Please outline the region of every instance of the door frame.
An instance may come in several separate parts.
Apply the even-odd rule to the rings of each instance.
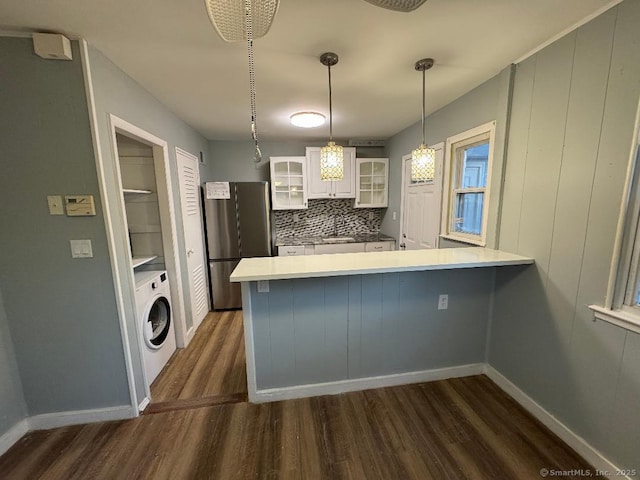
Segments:
[[[405,190],[406,170],[405,166],[406,162],[411,160],[412,156],[411,154],[402,155],[401,164],[401,188],[400,211],[400,216],[399,220],[397,249],[400,250],[400,245],[402,242],[403,228],[405,212]],[[444,173],[443,166],[444,160],[444,155],[441,154],[439,163],[436,163],[436,172],[440,171],[441,173],[440,179],[441,185],[440,184],[441,194],[441,211],[442,209],[442,196],[444,195],[443,186]],[[431,146],[436,150],[442,149],[444,154],[445,142],[440,142]],[[437,243],[437,249],[440,245],[440,237],[438,234]],[[436,162],[438,162],[438,156],[436,156]]]
[[[168,142],[112,114],[109,114],[109,129],[111,140],[111,159],[119,194],[122,190],[122,183],[116,134],[120,134],[152,147],[158,202],[162,227],[162,239],[166,269],[169,273],[169,282],[177,347],[184,347],[192,337],[186,329],[183,289],[178,244],[178,238],[173,191],[170,173],[170,163],[168,151]],[[130,339],[127,329],[127,319],[123,316],[120,321],[123,334],[123,346],[125,350],[126,364],[135,397],[135,384],[132,359],[133,355],[138,355],[141,366],[143,365],[142,350],[131,350],[131,342],[135,341],[139,346],[144,344],[136,317],[134,320],[136,327],[135,331],[138,338]],[[135,280],[129,243],[125,241],[129,254],[125,261],[128,268],[126,272],[120,272],[119,279],[123,288],[122,293],[127,292],[134,303],[134,316],[138,316],[135,306]],[[140,411],[150,402],[150,385],[143,367],[142,375],[146,398],[141,401],[135,400]],[[117,203],[117,218],[126,219],[124,196],[120,193]],[[117,295],[118,306],[121,311],[126,312],[123,295]],[[126,225],[119,226],[126,232]]]

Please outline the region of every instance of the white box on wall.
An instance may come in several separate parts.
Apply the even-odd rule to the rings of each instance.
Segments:
[[[39,56],[46,59],[72,60],[72,53],[70,40],[62,34],[41,33],[33,33],[34,52]]]

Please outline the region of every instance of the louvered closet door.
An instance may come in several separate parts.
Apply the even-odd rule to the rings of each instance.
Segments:
[[[199,325],[209,310],[206,281],[205,258],[204,251],[201,208],[200,204],[198,160],[195,156],[176,148],[177,163],[179,172],[179,185],[183,224],[185,239],[184,237],[185,252],[188,266],[189,286],[192,318],[187,320],[187,328],[193,325],[193,333]]]

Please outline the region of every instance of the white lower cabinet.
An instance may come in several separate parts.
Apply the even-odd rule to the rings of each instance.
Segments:
[[[314,246],[314,254],[318,255],[319,254],[346,253],[350,253],[365,252],[365,243],[341,243],[339,244],[320,244]]]
[[[382,241],[380,242],[367,242],[365,245],[365,251],[368,252],[387,251],[391,251],[395,249],[395,241]]]
[[[278,246],[278,256],[289,256],[310,255],[314,254],[314,245],[295,245],[293,246]]]
[[[390,241],[349,243],[327,244],[283,246],[278,246],[278,256],[320,255],[321,254],[346,253],[389,251],[395,250],[395,241]]]

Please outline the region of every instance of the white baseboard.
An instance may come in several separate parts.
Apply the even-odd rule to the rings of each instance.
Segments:
[[[146,396],[138,406],[138,412],[143,412],[150,403],[150,398]]]
[[[130,406],[120,406],[118,407],[113,407],[98,409],[52,413],[32,416],[27,419],[29,430],[43,430],[71,425],[120,420],[133,418],[138,416],[137,408],[133,408]]]
[[[4,454],[10,448],[24,435],[28,432],[29,428],[28,422],[25,418],[17,423],[9,430],[0,437],[0,455]]]
[[[270,389],[258,390],[254,393],[249,392],[249,401],[253,403],[260,403],[324,395],[330,395],[363,390],[424,382],[483,374],[485,364],[479,363],[452,367],[414,372],[345,380],[339,381],[290,387],[285,387]]]
[[[574,450],[596,469],[610,472],[613,477],[616,471],[622,470],[617,467],[586,441],[571,430],[559,420],[530,397],[494,368],[487,364],[484,373],[505,392],[542,423]],[[615,478],[625,478],[631,480],[631,477],[624,477],[620,476]]]

